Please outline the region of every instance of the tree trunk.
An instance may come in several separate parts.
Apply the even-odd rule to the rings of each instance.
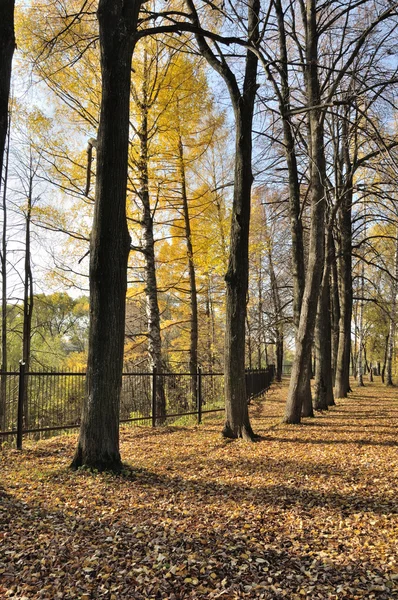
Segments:
[[[252,339],[251,330],[250,319],[249,321],[247,314],[246,317],[246,335],[247,357],[248,367],[251,371],[252,367]]]
[[[184,157],[184,151],[181,134],[179,134],[178,147],[178,159],[184,220],[185,236],[187,251],[189,278],[191,319],[190,320],[190,341],[189,364],[189,369],[191,376],[191,406],[196,407],[197,387],[198,351],[198,309],[196,279],[192,239],[190,222]]]
[[[360,290],[361,298],[359,308],[359,329],[358,352],[358,362],[357,366],[358,374],[358,378],[357,385],[362,388],[364,385],[363,377],[364,373],[363,363],[364,345],[364,333],[363,329],[364,309],[364,302],[363,298],[364,294],[364,263],[362,260],[361,271],[361,285]]]
[[[332,365],[332,380],[333,388],[335,385],[336,374],[337,366],[337,360],[339,340],[340,305],[339,297],[338,278],[337,262],[335,248],[335,243],[332,235],[330,248],[331,256],[331,287],[330,292],[331,314],[331,343]]]
[[[305,80],[307,99],[309,110],[309,129],[310,133],[309,148],[311,169],[310,178],[310,200],[311,210],[310,243],[307,271],[301,308],[299,325],[296,338],[296,352],[292,370],[284,422],[289,423],[300,423],[303,404],[303,399],[306,400],[310,370],[311,353],[316,315],[319,290],[322,278],[324,251],[324,235],[325,195],[324,185],[325,177],[325,163],[322,114],[319,108],[320,102],[320,95],[318,73],[317,29],[315,0],[310,0],[307,4],[306,27],[306,55]]]
[[[353,300],[352,281],[352,196],[353,192],[352,167],[349,154],[349,142],[347,129],[348,123],[348,115],[346,115],[342,123],[343,158],[346,180],[339,210],[339,223],[340,241],[338,266],[340,302],[339,345],[338,344],[335,384],[335,397],[340,398],[346,397],[350,389],[349,377],[350,365],[351,335],[352,304]]]
[[[225,277],[226,285],[226,314],[224,367],[225,379],[225,395],[226,417],[223,433],[225,437],[251,440],[255,438],[249,419],[245,379],[245,329],[249,263],[248,253],[251,195],[251,189],[253,180],[252,165],[252,127],[257,86],[257,75],[258,57],[248,49],[246,56],[242,92],[240,91],[237,80],[224,57],[219,58],[212,50],[203,36],[196,35],[199,49],[209,63],[225,81],[230,95],[235,117],[235,152],[234,185],[231,224],[230,246],[227,273]],[[248,0],[247,7],[248,14],[247,32],[248,38],[254,45],[259,39],[259,20],[260,4],[259,0]],[[199,17],[192,0],[186,0],[192,22],[196,27],[200,27]]]
[[[253,435],[248,413],[245,378],[245,328],[249,262],[248,253],[251,189],[253,179],[251,163],[252,143],[251,135],[253,113],[245,108],[241,107],[236,111],[236,144],[234,192],[231,231],[229,263],[226,278],[226,320],[225,343],[225,381],[226,419],[223,431],[225,437],[252,439]]]
[[[391,311],[389,333],[388,349],[387,353],[386,368],[387,375],[386,386],[393,386],[392,370],[395,340],[397,312],[397,303],[398,259],[398,231],[397,229],[396,238],[396,243],[394,261],[394,277],[396,278],[391,281]]]
[[[160,424],[164,423],[166,412],[166,403],[163,379],[162,375],[163,367],[160,317],[156,271],[155,246],[153,230],[153,218],[150,201],[148,163],[149,163],[148,148],[149,133],[148,128],[148,113],[150,106],[148,95],[147,55],[144,51],[144,70],[141,94],[141,99],[133,92],[133,96],[140,111],[140,126],[137,132],[140,142],[140,152],[138,164],[139,190],[138,194],[142,204],[142,213],[143,251],[145,263],[145,278],[146,282],[145,291],[148,334],[148,351],[151,368],[156,368],[156,423]]]
[[[6,142],[9,119],[8,118],[8,109],[13,55],[15,47],[14,20],[14,10],[15,0],[2,0],[0,3],[0,190],[3,171],[3,159]]]
[[[261,257],[258,271],[257,286],[258,295],[257,314],[258,312],[257,321],[258,322],[257,329],[257,368],[261,370],[262,364],[262,351],[261,347],[262,343],[263,323],[263,297],[262,299],[263,281],[261,263]]]
[[[329,406],[334,405],[332,382],[331,359],[331,331],[330,308],[330,260],[326,256],[322,281],[321,290],[318,302],[318,311],[315,332],[315,339],[317,366],[315,375],[314,398],[314,406],[315,410],[328,410]],[[327,242],[330,250],[329,234]]]
[[[386,370],[385,368],[386,376],[386,386],[393,386],[392,370],[393,358],[394,345],[395,331],[395,320],[391,315],[390,322],[389,333],[387,350],[386,365]]]
[[[288,171],[289,199],[289,211],[292,246],[293,305],[293,320],[296,330],[296,338],[298,333],[305,283],[305,268],[303,234],[301,215],[300,187],[293,125],[290,110],[290,93],[286,33],[284,23],[284,13],[280,0],[276,0],[275,5],[278,24],[278,34],[281,63],[280,73],[281,79],[280,111],[282,119],[285,154]],[[301,385],[298,391],[301,395],[300,402],[304,409],[304,413],[310,415],[312,411],[311,384],[311,364],[301,373]]]
[[[127,267],[130,244],[126,218],[126,194],[129,138],[129,116],[131,63],[139,11],[141,2],[133,0],[100,0],[97,14],[99,22],[101,56],[102,94],[97,154],[97,168],[94,219],[90,245],[90,322],[87,379],[87,395],[83,408],[79,440],[72,467],[77,468],[82,465],[102,471],[107,469],[118,471],[121,467],[119,444],[119,413],[122,378],[125,323],[125,307],[127,284]]]
[[[2,295],[1,339],[1,364],[0,391],[0,429],[6,430],[7,416],[7,405],[6,401],[7,385],[7,375],[5,374],[7,370],[7,215],[7,191],[10,145],[10,124],[11,118],[9,118],[8,137],[4,175],[4,184],[2,192],[2,204],[3,216],[2,235],[1,258]]]
[[[213,373],[215,364],[215,355],[214,351],[215,345],[215,334],[214,315],[212,303],[211,288],[211,278],[209,273],[207,273],[207,284],[206,297],[205,310],[207,326],[207,339],[206,343],[207,349],[207,357],[208,369],[209,373]]]
[[[283,360],[283,317],[278,285],[275,273],[272,256],[272,246],[270,242],[268,244],[268,258],[269,272],[271,287],[271,291],[276,321],[276,337],[275,341],[276,351],[276,364],[275,379],[278,383],[282,380]]]
[[[30,166],[27,205],[26,217],[25,245],[24,282],[23,322],[22,349],[22,359],[25,364],[25,372],[29,372],[31,353],[31,338],[32,320],[34,300],[33,295],[33,281],[31,265],[31,236],[30,232],[31,224],[32,202],[33,190],[33,173],[32,156],[30,156]],[[30,423],[28,397],[28,381],[25,381],[23,400],[23,417],[24,427],[28,428]]]
[[[373,370],[372,361],[370,361],[369,365],[368,380],[369,382],[373,382],[374,381],[373,376]]]
[[[387,361],[387,357],[389,345],[389,334],[386,336],[385,343],[384,360],[383,365],[381,371],[381,376],[382,382],[384,385],[385,381],[385,374]]]
[[[308,361],[308,366],[304,370],[302,376],[303,380],[303,384],[302,391],[300,391],[301,397],[300,401],[301,403],[301,417],[314,417],[313,402],[311,388],[311,379],[313,379],[312,350],[313,343],[311,341],[311,346],[309,354],[307,359]]]

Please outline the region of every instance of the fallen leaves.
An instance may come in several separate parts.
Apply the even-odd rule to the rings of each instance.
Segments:
[[[27,445],[22,453],[7,449],[1,455],[0,514],[0,598],[73,599],[221,598],[356,599],[398,599],[398,574],[397,555],[398,525],[396,496],[398,480],[396,422],[398,407],[395,391],[376,384],[356,391],[349,399],[338,401],[338,406],[299,427],[279,424],[286,389],[273,387],[264,402],[256,402],[251,409],[255,430],[264,437],[258,444],[226,443],[220,440],[220,421],[210,420],[200,427],[177,429],[122,429],[122,456],[129,465],[122,477],[67,471],[77,438],[69,436]]]

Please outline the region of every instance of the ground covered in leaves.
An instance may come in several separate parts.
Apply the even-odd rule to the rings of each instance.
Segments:
[[[197,598],[380,599],[398,598],[398,521],[397,512],[398,444],[397,438],[398,392],[375,383],[354,391],[347,400],[339,400],[337,406],[300,426],[281,425],[287,383],[281,386],[274,385],[265,400],[256,401],[251,409],[253,426],[264,438],[256,444],[223,441],[220,437],[220,421],[212,420],[199,427],[122,430],[122,457],[130,466],[122,477],[68,471],[77,437],[60,437],[35,443],[26,443],[22,453],[6,447],[0,454],[0,598],[37,599],[102,599]]]

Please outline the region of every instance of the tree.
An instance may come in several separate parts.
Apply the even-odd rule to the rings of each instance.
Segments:
[[[324,251],[324,210],[336,203],[351,227],[349,204],[352,200],[354,177],[349,164],[342,169],[343,181],[334,177],[334,164],[345,158],[342,153],[333,160],[330,151],[331,142],[324,130],[330,115],[339,114],[339,127],[343,128],[342,121],[350,118],[351,112],[361,111],[362,98],[369,94],[379,98],[390,80],[385,77],[381,80],[381,63],[385,49],[382,22],[391,19],[391,27],[395,28],[396,6],[382,5],[375,10],[364,3],[349,2],[340,7],[331,2],[288,3],[274,2],[270,18],[277,34],[262,38],[259,51],[262,64],[275,93],[271,100],[279,104],[279,119],[269,120],[274,129],[263,134],[276,147],[282,135],[289,187],[294,286],[294,313],[297,326],[296,351],[285,421],[299,423],[302,414],[311,415],[309,387],[310,359],[317,299],[322,274]],[[344,336],[339,336],[340,347],[346,349],[350,326],[350,283],[347,275],[347,304],[343,306],[339,297],[339,306],[334,302],[334,327],[337,318],[346,325]],[[344,239],[344,252],[336,252],[347,273],[351,272],[348,258],[351,241],[351,231]],[[340,380],[340,365],[347,365],[347,352],[340,353],[337,362],[336,387]],[[337,22],[342,25],[342,39],[336,40],[333,32]],[[360,21],[365,26],[359,34],[356,25]],[[278,156],[278,170],[284,169]],[[347,147],[349,157],[351,137]],[[374,73],[370,65],[376,65]]]
[[[329,220],[329,225],[327,229],[325,244],[326,251],[317,310],[317,316],[315,330],[316,364],[314,395],[314,408],[317,410],[328,410],[328,407],[334,405],[332,377],[332,368],[331,370],[332,358],[331,319],[330,314],[330,279],[331,263],[334,257],[333,252],[333,242],[332,225]]]
[[[126,197],[129,133],[130,84],[132,58],[136,40],[135,35],[141,2],[137,0],[100,0],[97,13],[100,33],[99,38],[101,53],[102,95],[97,150],[97,168],[94,219],[90,245],[90,318],[89,349],[87,373],[87,397],[84,403],[78,446],[72,464],[73,469],[83,465],[102,471],[106,469],[118,471],[122,466],[119,448],[119,412],[122,378],[127,280],[127,265],[130,243],[126,217]]]
[[[26,370],[29,370],[31,354],[31,343],[32,321],[34,303],[33,278],[31,260],[31,228],[33,200],[33,190],[34,180],[38,165],[34,165],[33,161],[32,150],[30,150],[29,159],[28,172],[27,203],[25,212],[25,248],[23,294],[23,323],[22,346],[22,359],[25,365]],[[23,402],[24,406],[24,415],[25,427],[27,428],[29,424],[29,416],[28,393],[27,385],[25,386]]]
[[[2,368],[3,372],[7,365],[6,342],[6,246],[5,240],[6,232],[6,188],[7,174],[3,177],[3,160],[7,137],[7,132],[9,132],[9,102],[12,62],[15,46],[14,19],[14,12],[15,0],[2,0],[0,7],[0,192],[3,191],[3,213],[4,217],[3,226],[1,259],[2,281]],[[0,428],[3,423],[5,418],[5,407],[6,381],[3,376],[1,379],[0,400]],[[8,157],[7,159],[7,170],[8,168]],[[2,190],[2,183],[5,189]]]
[[[9,126],[6,153],[5,169],[2,189],[0,185],[2,197],[2,210],[3,214],[1,251],[0,252],[1,275],[2,283],[1,288],[2,292],[1,313],[1,369],[2,373],[0,379],[0,427],[5,427],[6,417],[6,406],[7,378],[6,374],[8,362],[7,343],[7,224],[8,226],[7,217],[8,210],[7,203],[7,191],[10,151],[10,126]],[[11,122],[11,114],[10,112],[9,123]]]
[[[228,89],[235,117],[235,151],[234,184],[229,257],[226,277],[226,312],[224,369],[226,418],[222,434],[229,438],[242,438],[253,441],[256,437],[250,423],[247,402],[245,378],[245,347],[246,301],[248,286],[249,259],[248,254],[251,196],[251,189],[253,180],[252,165],[252,129],[255,101],[257,90],[257,70],[258,60],[257,55],[249,50],[246,50],[243,87],[240,91],[236,77],[223,56],[218,57],[201,34],[197,34],[196,38],[199,49],[210,65],[223,79]],[[247,22],[245,26],[248,41],[257,44],[259,38],[260,0],[247,0]],[[193,25],[200,31],[200,21],[193,0],[186,0]]]
[[[163,360],[156,266],[154,231],[154,218],[156,210],[156,202],[151,203],[151,191],[149,170],[150,166],[150,140],[154,137],[153,125],[150,121],[165,74],[160,75],[161,67],[161,60],[156,47],[150,56],[145,46],[142,63],[141,90],[137,89],[136,85],[132,84],[132,94],[137,112],[137,121],[135,128],[139,141],[138,160],[134,161],[140,185],[137,193],[142,205],[141,225],[142,229],[142,246],[138,249],[143,253],[145,264],[145,285],[146,309],[148,328],[148,350],[151,368],[156,369],[158,377],[156,389],[156,408],[157,422],[160,423],[164,421],[166,409],[166,402],[162,375],[164,362]],[[165,69],[167,74],[167,65]]]
[[[319,289],[321,283],[324,253],[324,224],[326,200],[326,173],[324,147],[324,135],[322,113],[319,108],[321,100],[320,93],[318,50],[319,39],[316,4],[316,0],[312,0],[307,3],[304,19],[306,37],[305,60],[305,70],[304,75],[308,112],[310,175],[310,182],[309,191],[311,211],[310,240],[308,261],[299,322],[296,339],[296,351],[290,383],[285,416],[285,423],[299,423],[301,419],[301,412],[308,384],[309,358],[311,351]]]
[[[12,60],[15,47],[14,20],[14,10],[15,0],[2,0],[0,7],[0,189],[1,187],[1,179],[3,172],[3,159],[6,141],[8,126],[8,110],[12,64]]]
[[[397,314],[397,298],[398,276],[398,227],[397,227],[395,244],[394,267],[394,271],[393,278],[391,282],[391,308],[390,325],[388,343],[388,348],[386,366],[387,377],[386,382],[387,386],[393,386],[392,372],[393,356],[395,341]]]

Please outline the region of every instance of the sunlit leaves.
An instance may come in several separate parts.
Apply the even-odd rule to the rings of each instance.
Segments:
[[[396,395],[377,384],[364,388],[312,422],[299,428],[279,424],[286,388],[271,390],[264,403],[256,402],[252,409],[252,420],[265,439],[254,445],[221,442],[218,421],[207,421],[203,427],[178,430],[122,429],[123,454],[131,465],[120,478],[66,470],[76,440],[67,437],[26,445],[23,454],[9,449],[1,453],[2,489],[0,495],[1,544],[0,549],[0,579],[3,597],[52,598],[179,598],[305,598],[326,599],[393,598],[398,590],[396,543],[398,532],[395,491],[397,480],[396,437],[393,416],[397,408]]]

